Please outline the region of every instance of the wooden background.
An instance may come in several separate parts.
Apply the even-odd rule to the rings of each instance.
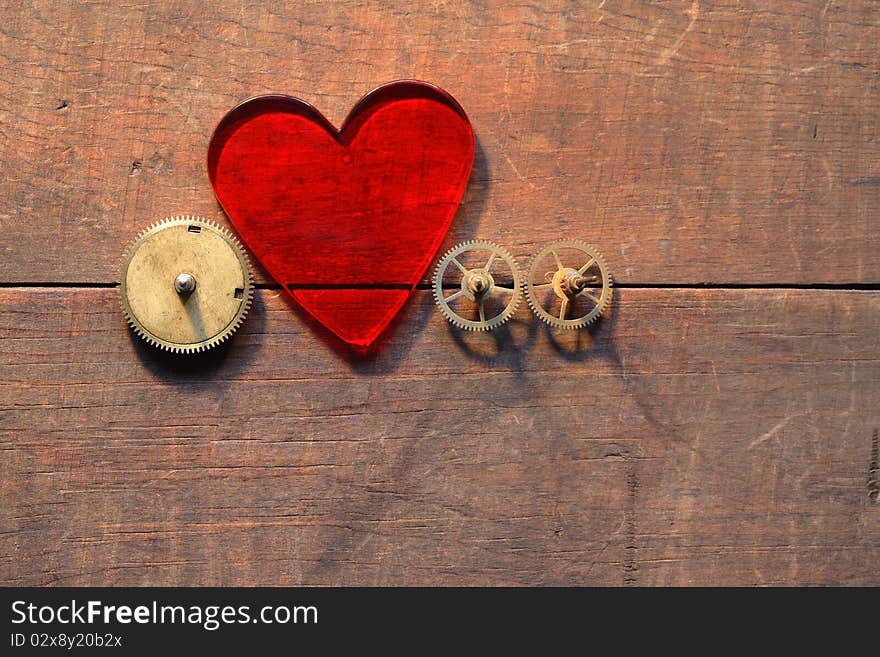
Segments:
[[[330,584],[880,584],[880,339],[880,127],[880,10],[869,0],[754,2],[599,0],[592,2],[191,2],[2,2],[0,33],[0,582],[31,585]],[[611,315],[590,333],[547,331],[523,306],[511,326],[487,336],[454,332],[435,310],[428,290],[419,290],[373,358],[354,361],[291,307],[263,275],[251,317],[228,349],[189,361],[158,355],[129,334],[118,307],[117,268],[124,245],[144,226],[167,215],[192,212],[224,222],[203,168],[208,136],[223,113],[250,94],[284,91],[312,102],[337,124],[364,91],[404,76],[434,81],[457,97],[471,116],[479,144],[474,174],[447,244],[482,237],[504,244],[524,263],[543,243],[567,235],[598,245],[619,282]]]

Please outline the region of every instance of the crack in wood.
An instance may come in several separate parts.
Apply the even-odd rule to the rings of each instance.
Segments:
[[[638,526],[637,517],[639,478],[634,461],[629,458],[629,452],[625,452],[624,456],[627,466],[626,478],[627,482],[627,501],[624,519],[626,544],[624,549],[625,555],[623,563],[623,585],[628,586],[638,585],[638,547],[637,542]]]
[[[869,500],[875,503],[880,502],[880,481],[878,481],[878,474],[880,474],[880,431],[876,428],[872,432],[871,449],[871,454],[868,472],[867,488],[867,492]]]

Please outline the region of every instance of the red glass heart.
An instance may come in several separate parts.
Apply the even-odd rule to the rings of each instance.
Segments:
[[[240,103],[221,120],[211,139],[208,152],[208,175],[220,204],[252,254],[297,303],[340,338],[354,347],[369,348],[398,313],[437,253],[465,191],[474,158],[474,140],[471,126],[463,109],[449,94],[428,83],[398,80],[375,89],[357,102],[339,131],[313,106],[296,98],[280,95],[259,96]]]

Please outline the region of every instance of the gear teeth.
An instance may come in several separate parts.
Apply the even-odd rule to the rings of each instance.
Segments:
[[[506,323],[513,315],[518,308],[522,293],[520,280],[521,276],[515,261],[510,253],[495,243],[483,240],[470,240],[458,244],[447,251],[440,259],[434,271],[432,290],[434,300],[444,316],[448,321],[459,329],[479,332],[491,330]],[[499,314],[487,320],[467,320],[456,313],[449,305],[443,294],[443,277],[454,257],[472,250],[488,251],[493,254],[495,260],[501,259],[510,270],[513,281],[511,299]]]
[[[235,234],[225,227],[211,220],[187,214],[170,216],[155,222],[140,231],[124,250],[120,273],[120,303],[127,323],[134,332],[149,345],[160,350],[175,354],[192,354],[205,352],[227,341],[242,325],[252,306],[254,295],[254,279],[252,265],[244,247]],[[126,301],[125,290],[125,278],[128,265],[136,250],[144,239],[166,227],[182,223],[197,223],[214,231],[222,236],[236,252],[245,274],[245,282],[246,294],[232,322],[220,333],[209,340],[198,344],[177,344],[164,341],[147,332],[131,313]]]
[[[547,325],[554,328],[569,329],[577,329],[589,326],[599,319],[609,306],[612,296],[612,277],[601,253],[594,247],[583,242],[572,240],[561,240],[550,243],[543,248],[531,259],[523,284],[523,289],[527,302],[533,313]],[[534,288],[537,283],[534,279],[537,264],[549,256],[551,252],[562,248],[577,249],[596,261],[602,276],[602,291],[599,303],[584,316],[570,320],[561,320],[546,310],[536,297]],[[557,299],[561,293],[554,290]]]

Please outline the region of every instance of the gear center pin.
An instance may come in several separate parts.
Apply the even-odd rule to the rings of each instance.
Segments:
[[[223,228],[202,218],[184,216],[168,218],[146,229],[128,246],[122,263],[120,288],[123,309],[129,323],[135,332],[153,346],[175,353],[192,353],[204,351],[225,342],[238,328],[247,314],[253,298],[253,279],[247,256],[233,235]]]

